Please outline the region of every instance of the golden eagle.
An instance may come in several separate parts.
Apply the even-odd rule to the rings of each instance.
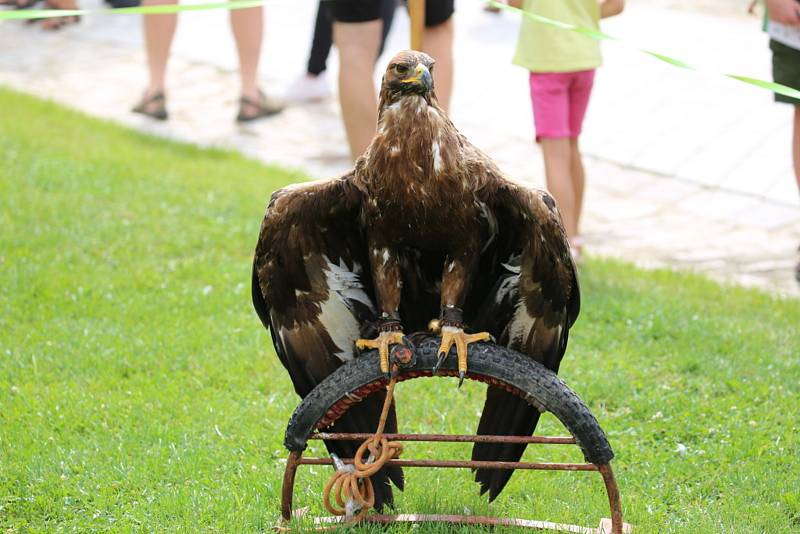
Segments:
[[[388,345],[405,342],[403,333],[424,330],[431,319],[439,318],[443,337],[439,361],[456,346],[461,377],[467,371],[466,348],[471,341],[493,337],[496,342],[526,354],[556,372],[566,349],[569,329],[579,313],[579,292],[576,271],[555,202],[549,194],[509,180],[486,155],[459,133],[438,104],[433,88],[433,60],[423,52],[403,51],[391,59],[382,81],[377,134],[352,171],[338,178],[289,186],[274,193],[267,208],[255,253],[252,285],[254,305],[264,325],[270,329],[276,352],[289,373],[298,395],[305,396],[338,366],[356,357],[356,348],[379,347],[382,369],[388,371]],[[521,399],[497,387],[489,386],[478,434],[531,435],[540,413]],[[351,408],[334,426],[340,432],[374,432],[384,397],[373,395]],[[473,449],[473,459],[515,461],[521,458],[525,445],[477,443]],[[374,477],[377,506],[393,500],[387,477],[402,489],[403,475],[399,468],[385,468]],[[494,500],[510,478],[512,471],[479,469],[474,477]],[[343,457],[353,457],[357,443],[331,442],[327,448]],[[385,431],[396,432],[396,417],[393,408]],[[465,334],[466,325],[480,334]]]

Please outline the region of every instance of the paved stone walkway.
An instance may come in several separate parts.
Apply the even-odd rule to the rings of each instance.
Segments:
[[[791,108],[774,104],[769,93],[718,77],[675,69],[620,44],[607,43],[582,142],[587,156],[588,187],[584,228],[590,254],[625,258],[647,266],[669,266],[707,273],[718,279],[756,286],[795,297],[800,294],[792,275],[800,238],[800,203],[790,166]],[[345,171],[350,164],[335,100],[291,108],[281,115],[244,128],[234,125],[238,89],[234,48],[225,12],[182,14],[169,71],[171,120],[163,125],[127,112],[138,98],[146,77],[138,16],[89,17],[79,25],[52,34],[17,23],[0,23],[0,84],[58,100],[97,116],[108,118],[157,135],[208,145],[235,148],[251,156],[297,170],[298,178],[331,176]],[[479,1],[459,0],[457,18],[457,77],[453,108],[453,121],[472,141],[491,155],[510,174],[543,185],[542,157],[533,143],[526,73],[510,64],[518,21],[511,14],[492,15],[482,12]],[[632,42],[674,55],[708,68],[769,78],[770,55],[757,18],[748,17],[722,0],[705,0],[697,5],[681,0],[643,0],[630,3],[623,16],[604,23],[604,30]],[[268,5],[262,75],[263,87],[277,95],[302,71],[307,55],[316,1],[274,0]],[[400,11],[386,51],[392,52],[407,47],[408,20]],[[335,52],[329,64],[332,74],[338,68]],[[98,7],[98,0],[86,0],[83,7]]]

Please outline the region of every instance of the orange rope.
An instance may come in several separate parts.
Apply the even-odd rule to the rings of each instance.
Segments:
[[[397,369],[395,365],[392,371],[392,377],[389,383],[377,430],[373,436],[364,441],[355,454],[352,465],[345,469],[337,469],[326,483],[323,492],[323,501],[326,509],[333,515],[342,516],[347,514],[347,502],[351,500],[360,508],[360,512],[350,519],[350,522],[357,522],[363,519],[375,502],[374,490],[370,477],[385,466],[387,462],[400,456],[403,450],[402,442],[395,441],[389,441],[383,436],[383,432],[393,398]],[[365,462],[363,457],[368,450],[370,454]],[[331,501],[331,494],[335,503]]]

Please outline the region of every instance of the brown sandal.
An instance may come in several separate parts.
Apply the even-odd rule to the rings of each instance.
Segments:
[[[165,96],[163,92],[159,92],[147,97],[143,97],[141,101],[136,106],[132,108],[132,112],[141,114],[157,120],[166,120],[168,116],[165,103]]]
[[[53,18],[45,18],[40,21],[36,20],[28,21],[34,23],[39,22],[41,27],[45,30],[50,31],[54,31],[79,22],[81,17],[77,15],[68,16]],[[45,0],[46,9],[59,10],[74,10],[78,9],[77,0]]]
[[[35,6],[41,0],[0,0],[0,6],[7,6],[17,10],[29,9]]]
[[[52,18],[41,20],[41,26],[44,30],[53,31],[58,30],[69,25],[76,24],[80,22],[80,16],[66,16],[64,17]]]
[[[240,104],[239,111],[235,120],[241,123],[254,121],[258,119],[275,115],[281,112],[285,107],[283,103],[273,99],[268,98],[263,92],[259,91],[259,96],[258,100],[254,100],[248,97],[242,96],[240,99]],[[250,107],[255,108],[255,113],[245,113],[245,107]]]

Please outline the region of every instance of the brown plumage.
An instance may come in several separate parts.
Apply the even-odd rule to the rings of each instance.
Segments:
[[[253,302],[265,326],[270,327],[277,352],[292,379],[296,390],[302,397],[339,365],[357,355],[353,345],[376,346],[399,342],[401,332],[423,331],[430,319],[440,317],[447,337],[470,342],[463,327],[489,332],[499,343],[523,352],[556,371],[567,346],[568,332],[579,312],[579,294],[576,274],[556,205],[548,194],[509,180],[486,155],[466,141],[439,107],[432,86],[433,60],[421,52],[405,51],[392,58],[382,83],[378,128],[374,140],[351,172],[340,178],[287,187],[274,193],[261,228],[253,270]],[[532,434],[540,414],[526,403],[501,389],[490,386],[478,430],[479,434]],[[382,397],[376,396],[358,404],[335,424],[339,431],[374,432]],[[514,461],[520,458],[525,446],[475,444],[472,459]],[[510,478],[512,471],[478,470],[475,478],[494,499]],[[387,477],[402,487],[402,472],[393,469],[379,474],[378,501],[392,502]],[[343,456],[351,455],[353,444],[329,443],[329,449]],[[388,432],[397,428],[393,410]],[[377,336],[375,341],[358,339]]]

